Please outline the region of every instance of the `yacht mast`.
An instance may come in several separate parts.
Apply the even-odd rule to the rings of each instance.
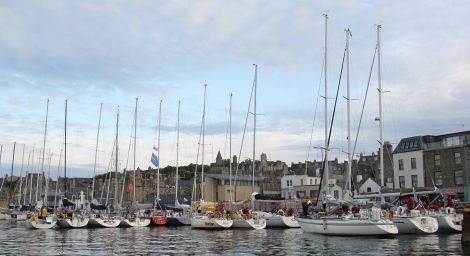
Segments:
[[[325,123],[324,122],[325,130],[324,132],[325,134],[324,141],[325,139],[325,145],[324,149],[325,153],[324,162],[325,160],[324,169],[325,167],[324,173],[326,181],[326,194],[329,194],[329,176],[328,153],[329,149],[328,140],[328,101],[327,78],[327,46],[328,18],[328,14],[324,13],[323,16],[325,19],[325,36],[324,41],[325,45],[324,58],[324,113]]]
[[[119,205],[117,198],[118,198],[118,152],[119,154],[118,147],[119,128],[119,106],[118,104],[118,108],[116,120],[116,136],[115,141],[116,145],[115,152],[115,191],[114,200],[113,202],[115,206]],[[111,177],[110,175],[110,181],[109,181],[111,184]]]
[[[101,118],[103,103],[101,103],[100,106],[99,119],[97,135],[95,150],[94,165],[93,170],[92,189],[91,198],[92,202],[94,198],[94,188],[95,184],[96,168],[97,158],[98,150],[99,136],[100,132]]]
[[[42,159],[41,168],[42,176],[45,177],[44,167],[45,155],[45,149],[46,141],[47,129],[48,115],[49,99],[47,99],[46,114],[46,118],[44,134],[43,147],[42,155]],[[41,190],[42,188],[42,177],[41,179]]]
[[[8,201],[8,205],[10,205],[11,201],[11,195],[13,188],[12,183],[13,185],[13,174],[14,164],[15,156],[16,142],[14,142],[13,153],[11,168],[10,182],[9,197]]]
[[[201,173],[201,201],[205,200],[204,199],[204,158],[205,138],[205,114],[206,108],[207,84],[204,84],[204,100],[203,109],[202,128],[202,157],[201,162],[202,160]]]
[[[177,129],[177,133],[176,152],[176,171],[175,190],[175,207],[178,203],[179,205],[178,198],[178,189],[179,171],[179,138],[180,120],[180,107],[181,101],[179,101],[178,104],[178,108]]]
[[[23,180],[22,175],[24,164],[25,145],[24,143],[23,145],[22,154],[22,158],[20,174],[20,182],[19,186],[18,201],[18,205],[21,205],[21,198],[22,192]]]
[[[255,177],[255,167],[256,151],[255,153],[256,147],[256,119],[257,115],[256,110],[256,105],[257,81],[257,74],[258,66],[257,64],[253,64],[255,67],[254,86],[254,114],[253,112],[254,118],[254,122],[253,145],[253,154],[252,173],[252,195],[254,191]]]
[[[67,142],[66,137],[67,139],[67,98],[65,101],[65,113],[64,132],[64,196],[66,199],[67,195],[67,179],[66,164]]]
[[[158,126],[158,130],[157,149],[157,160],[158,158],[157,165],[157,203],[159,199],[160,201],[160,137],[161,125],[162,107],[162,100],[160,100],[159,109]]]
[[[348,140],[348,172],[346,184],[346,188],[347,190],[351,190],[351,174],[352,164],[351,145],[351,141],[350,120],[350,100],[351,102],[350,93],[350,72],[349,74],[350,68],[350,55],[349,40],[352,35],[350,30],[349,28],[345,30],[346,34],[346,66],[347,88],[347,110]]]
[[[62,148],[60,151],[59,158],[59,162],[57,170],[57,180],[55,189],[54,202],[54,209],[56,209],[56,204],[57,206],[56,202],[58,190],[59,178],[61,164],[62,156]]]
[[[133,167],[134,171],[133,180],[133,202],[136,202],[135,190],[136,188],[136,167],[136,138],[137,120],[137,110],[138,98],[136,98],[136,102],[134,116],[134,121],[135,119],[134,126],[134,150]]]
[[[232,101],[233,93],[231,93],[230,96],[229,118],[229,162],[230,188],[230,209],[232,209],[233,193],[232,174]]]
[[[384,148],[383,127],[383,119],[382,98],[382,92],[383,94],[382,87],[381,74],[381,70],[380,37],[380,33],[381,25],[377,25],[377,51],[378,57],[377,55],[378,67],[378,83],[379,105],[379,116],[380,138],[380,172],[380,183],[381,187],[384,187],[384,158],[383,154]]]

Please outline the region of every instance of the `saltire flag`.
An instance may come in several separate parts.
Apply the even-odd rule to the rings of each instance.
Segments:
[[[380,203],[382,206],[385,205],[385,201],[384,196],[381,195],[380,198]]]
[[[441,190],[435,186],[434,187],[434,193],[439,194],[440,194],[441,197],[445,197],[444,196]]]
[[[153,150],[151,158],[151,163],[156,167],[160,166],[159,165],[159,160],[157,155],[158,153],[158,148],[154,146],[153,149]]]
[[[416,204],[417,203],[419,202],[419,199],[415,191],[415,190],[413,186],[413,198]]]

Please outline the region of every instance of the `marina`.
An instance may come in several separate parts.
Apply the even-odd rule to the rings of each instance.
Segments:
[[[253,255],[257,254],[282,255],[322,255],[326,254],[343,255],[406,255],[410,254],[427,255],[463,255],[460,234],[434,234],[425,236],[407,235],[402,235],[390,238],[358,237],[335,237],[306,233],[299,229],[270,229],[256,230],[232,229],[215,231],[194,229],[188,226],[184,227],[161,227],[104,229],[86,229],[30,230],[25,228],[22,223],[0,221],[0,245],[2,253],[24,255],[36,254],[47,255],[65,254],[70,255],[98,255],[121,254],[143,255],[152,254],[205,254],[236,254]]]

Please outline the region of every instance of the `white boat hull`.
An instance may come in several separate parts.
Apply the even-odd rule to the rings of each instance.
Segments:
[[[116,219],[110,219],[94,218],[90,218],[88,224],[89,227],[106,228],[114,228],[119,226],[121,221]]]
[[[382,220],[374,221],[367,219],[351,219],[329,218],[314,219],[306,218],[297,218],[298,223],[304,232],[321,234],[328,235],[339,235],[362,236],[368,236],[373,235],[377,236],[384,235],[394,235],[398,234],[397,226],[388,220]]]
[[[222,219],[208,218],[204,216],[195,216],[190,219],[191,225],[192,228],[203,229],[226,229],[230,228],[233,224],[233,221],[228,219]]]
[[[233,222],[232,228],[254,229],[265,229],[266,227],[266,220],[263,218],[259,218],[261,219],[246,219],[248,220],[240,219],[234,219]]]
[[[437,232],[439,226],[438,222],[435,218],[427,216],[413,216],[415,217],[407,216],[396,216],[393,218],[393,222],[397,227],[400,234],[406,233],[419,234],[429,234]]]
[[[60,227],[65,228],[81,228],[86,227],[89,221],[89,218],[85,217],[75,217],[71,219],[59,219],[57,223]]]
[[[441,232],[462,232],[462,224],[463,216],[458,214],[443,214],[441,215],[433,216],[438,222],[439,227],[438,231]]]
[[[147,227],[150,225],[151,221],[150,219],[141,218],[137,218],[133,220],[125,219],[121,220],[119,226],[122,227]]]
[[[57,223],[57,221],[48,222],[44,222],[39,220],[26,220],[25,223],[26,223],[26,227],[32,229],[51,229],[56,227]]]
[[[257,211],[256,214],[266,220],[266,227],[269,228],[299,228],[300,226],[294,216],[283,216],[271,213]]]
[[[179,217],[174,217],[177,221],[181,223],[181,225],[185,225],[187,226],[191,225],[191,218],[188,216],[177,216]]]

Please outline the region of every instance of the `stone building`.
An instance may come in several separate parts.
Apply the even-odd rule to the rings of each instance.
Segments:
[[[468,198],[469,178],[470,167],[469,160],[470,131],[464,131],[455,133],[432,136],[434,135],[416,136],[402,139],[395,150],[393,154],[394,162],[395,183],[396,187],[408,188],[417,187],[439,187],[444,193],[455,194],[461,199]]]
[[[380,147],[376,156],[375,152],[370,155],[366,155],[360,154],[357,164],[353,161],[353,168],[352,172],[356,182],[364,182],[370,178],[380,185],[381,172],[380,171]],[[389,141],[384,141],[384,181],[385,179],[384,186],[390,188],[394,188],[394,174],[393,163],[392,150],[393,148]]]

